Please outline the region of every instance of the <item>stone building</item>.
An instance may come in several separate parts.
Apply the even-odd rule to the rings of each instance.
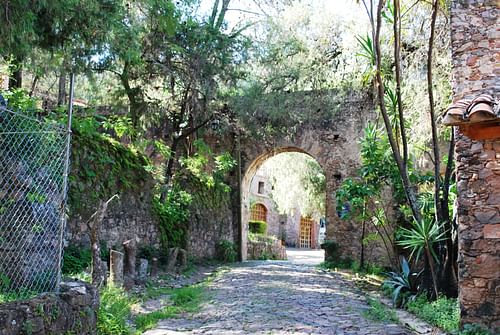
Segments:
[[[250,205],[251,211],[249,220],[265,221],[267,224],[267,235],[272,235],[284,242],[286,246],[291,247],[314,249],[319,248],[319,234],[321,213],[315,213],[310,216],[304,217],[301,212],[300,208],[296,207],[288,213],[280,215],[278,207],[271,195],[273,186],[265,169],[262,168],[257,171],[250,184]]]
[[[494,0],[452,1],[451,16],[453,104],[449,107],[443,118],[445,124],[453,126],[456,139],[455,149],[458,199],[457,203],[459,250],[458,266],[459,294],[462,323],[479,323],[487,326],[495,333],[500,332],[500,113],[499,109],[500,89],[500,24],[498,18],[498,3]]]

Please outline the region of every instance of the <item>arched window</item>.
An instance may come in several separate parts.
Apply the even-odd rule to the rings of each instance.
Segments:
[[[262,221],[267,222],[267,209],[263,204],[257,203],[252,206],[251,211],[250,220],[253,221]]]

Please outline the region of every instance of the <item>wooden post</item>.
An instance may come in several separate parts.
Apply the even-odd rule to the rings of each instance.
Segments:
[[[136,276],[136,245],[135,238],[124,242],[123,245],[125,253],[124,270],[124,285],[126,289],[130,289],[134,285]]]
[[[124,254],[120,252],[113,250],[111,250],[110,255],[110,282],[114,283],[117,286],[122,286],[124,282]]]

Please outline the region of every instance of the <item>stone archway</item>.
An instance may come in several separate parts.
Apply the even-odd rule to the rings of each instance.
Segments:
[[[324,99],[324,95],[335,97],[336,92],[300,92],[295,94],[307,95],[309,99],[316,94],[322,95],[322,102],[318,108],[318,102],[313,106],[304,106],[303,101],[295,96],[289,100],[300,102],[295,105],[289,102],[286,108],[296,108],[300,113],[313,114],[320,109],[333,111],[329,119],[318,122],[303,123],[292,136],[276,135],[263,141],[252,137],[241,137],[241,168],[242,176],[240,190],[241,211],[239,244],[242,261],[247,259],[247,237],[249,213],[249,205],[248,190],[253,176],[262,164],[269,158],[280,153],[289,152],[297,152],[307,154],[316,160],[323,169],[326,177],[327,190],[326,195],[326,217],[328,224],[326,238],[337,241],[341,248],[343,255],[355,259],[359,257],[361,229],[347,221],[340,221],[337,215],[334,195],[335,191],[344,178],[354,175],[360,164],[360,157],[359,142],[363,136],[364,129],[368,122],[374,120],[376,116],[371,96],[352,91],[340,100],[334,98]]]

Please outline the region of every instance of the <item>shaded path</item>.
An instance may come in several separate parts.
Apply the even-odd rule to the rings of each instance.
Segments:
[[[362,314],[368,307],[364,297],[354,285],[337,274],[324,273],[311,266],[298,264],[303,261],[292,258],[292,261],[270,261],[247,262],[233,268],[209,285],[211,300],[204,304],[201,311],[197,314],[180,319],[172,319],[161,321],[156,329],[143,333],[149,335],[183,334],[385,334],[389,335],[411,334],[399,325],[378,323],[366,319]]]

